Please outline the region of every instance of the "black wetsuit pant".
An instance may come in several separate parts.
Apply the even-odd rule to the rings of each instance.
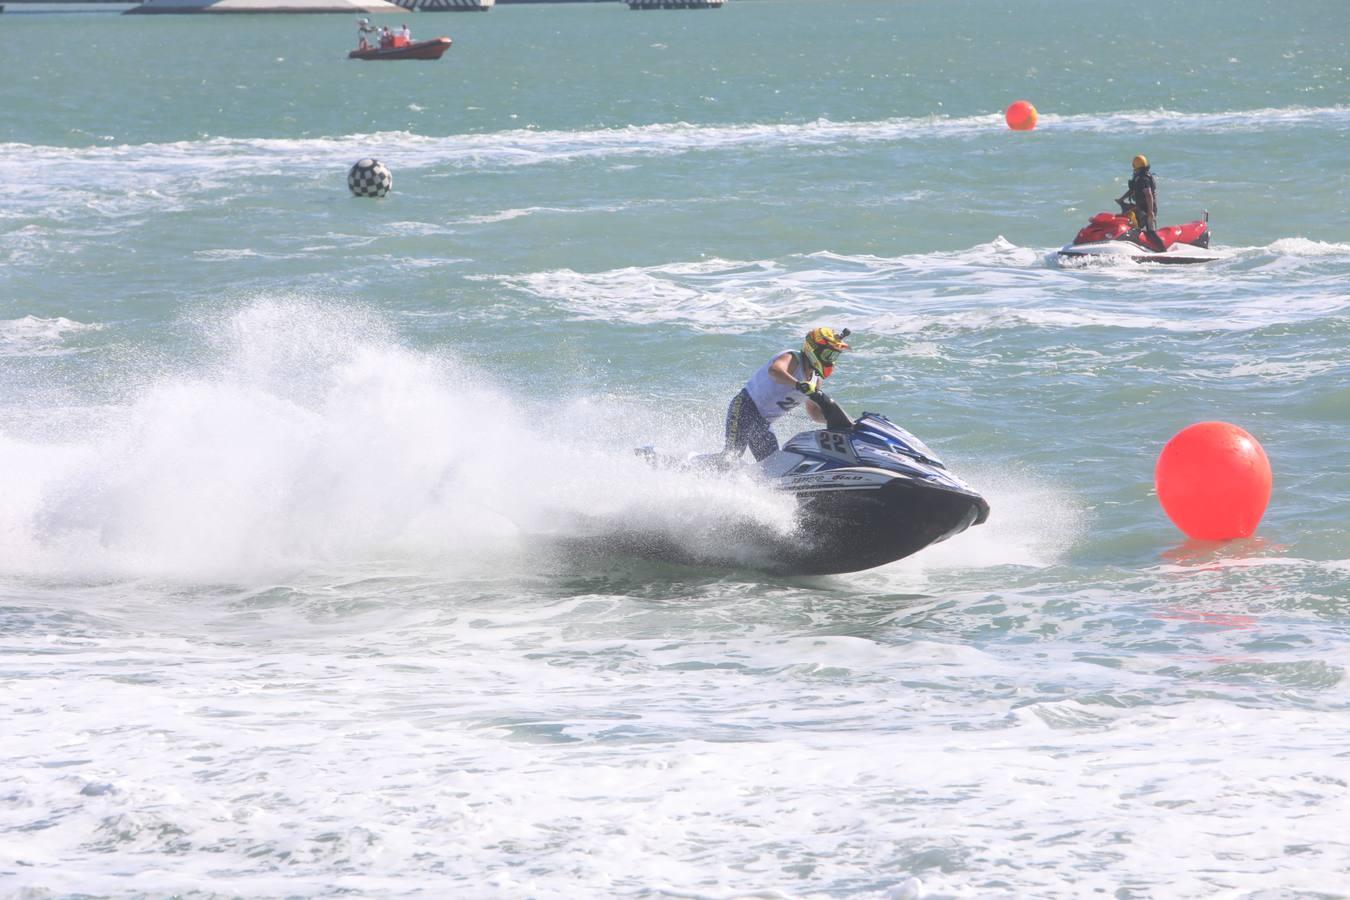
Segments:
[[[1161,251],[1165,249],[1164,241],[1154,228],[1155,224],[1150,217],[1141,211],[1137,211],[1137,216],[1139,224],[1137,229],[1140,241],[1144,246],[1157,251]]]
[[[762,460],[779,449],[779,444],[769,425],[759,412],[753,400],[743,388],[732,400],[727,411],[725,453],[734,457],[740,457],[748,445],[756,461]]]

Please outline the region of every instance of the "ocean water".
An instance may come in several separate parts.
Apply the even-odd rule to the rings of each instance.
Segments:
[[[0,895],[8,897],[1009,897],[1348,897],[1350,502],[1350,29],[1336,0],[1199,0],[1149,9],[1040,0],[735,0],[717,12],[629,12],[621,3],[505,6],[477,16],[408,15],[415,37],[451,35],[455,46],[439,63],[349,62],[354,16],[141,17],[11,5],[0,22]],[[855,332],[830,391],[848,409],[881,411],[915,431],[991,501],[990,522],[904,561],[831,578],[773,578],[735,564],[698,569],[602,554],[579,559],[554,550],[580,523],[666,532],[693,545],[722,539],[728,519],[785,528],[792,511],[762,487],[646,470],[630,450],[648,442],[678,452],[719,447],[725,403],[755,367],[819,323]],[[1189,542],[1167,521],[1154,495],[1153,463],[1173,433],[1206,419],[1237,423],[1261,441],[1274,467],[1274,496],[1254,538],[1219,544]],[[1201,267],[1057,266],[1052,252],[1123,190],[1131,156],[1153,160],[1164,224],[1209,215],[1221,261]],[[367,155],[391,167],[395,190],[378,202],[348,196],[347,167]],[[1023,97],[1041,110],[1035,132],[1010,133],[1001,110]]]

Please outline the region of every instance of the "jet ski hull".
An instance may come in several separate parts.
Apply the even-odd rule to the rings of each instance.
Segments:
[[[1155,251],[1129,241],[1117,239],[1090,243],[1066,245],[1058,251],[1058,258],[1062,261],[1068,261],[1101,258],[1127,259],[1137,262],[1150,262],[1166,264],[1191,264],[1212,262],[1221,259],[1220,255],[1208,249],[1185,244],[1174,244],[1163,251]]]
[[[987,519],[990,507],[983,497],[971,491],[895,476],[879,486],[865,489],[830,489],[796,492],[799,505],[797,550],[790,558],[782,560],[782,570],[797,574],[834,574],[864,570],[902,559],[950,538]],[[842,468],[821,477],[835,479],[852,477],[850,471]]]
[[[859,571],[899,560],[984,522],[990,513],[987,501],[953,473],[916,437],[882,416],[866,413],[854,423],[824,393],[810,395],[827,418],[827,428],[800,433],[755,466],[756,477],[774,489],[794,496],[797,508],[791,528],[774,528],[744,518],[703,525],[694,534],[625,530],[622,534],[594,535],[587,542],[591,548],[691,564],[735,565],[785,575],[824,575]],[[740,464],[718,453],[681,460],[664,457],[648,446],[637,451],[652,466],[720,477]]]
[[[554,547],[578,559],[624,556],[682,565],[745,568],[780,576],[832,575],[866,570],[900,560],[984,522],[990,512],[986,500],[973,492],[897,479],[869,488],[838,488],[797,492],[798,509],[793,529],[783,532],[753,521],[728,519],[693,536],[665,529],[615,528],[603,521],[575,522],[571,534],[551,541]],[[833,473],[847,479],[848,471]]]
[[[1210,237],[1207,212],[1203,219],[1159,228],[1154,232],[1142,232],[1134,226],[1122,205],[1122,214],[1098,213],[1078,233],[1073,242],[1058,250],[1058,258],[1061,262],[1099,258],[1127,259],[1137,262],[1153,262],[1167,264],[1191,264],[1211,262],[1222,257],[1209,249]]]

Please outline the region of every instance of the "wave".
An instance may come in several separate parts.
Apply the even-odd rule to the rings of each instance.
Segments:
[[[1313,258],[1324,257],[1350,256],[1350,243],[1320,241],[1298,237],[1279,239],[1263,248],[1242,248],[1247,252],[1262,250],[1278,256]]]
[[[67,344],[67,337],[102,329],[102,324],[87,324],[62,317],[48,318],[28,315],[18,319],[0,321],[0,357],[19,357],[60,355],[79,352]]]
[[[428,137],[405,131],[366,133],[308,139],[242,139],[218,137],[201,140],[107,146],[61,147],[0,142],[0,176],[10,176],[13,183],[27,183],[39,166],[49,178],[48,166],[79,164],[67,176],[80,181],[116,176],[124,178],[159,169],[213,173],[226,166],[234,175],[331,167],[376,152],[403,169],[445,165],[474,168],[543,164],[576,159],[701,152],[748,146],[829,146],[851,143],[964,138],[1006,130],[1001,113],[961,117],[931,116],[848,122],[819,119],[811,122],[714,125],[679,122],[572,131],[516,130]],[[1350,105],[1197,112],[1160,109],[1072,115],[1041,114],[1039,129],[1051,131],[1147,134],[1161,132],[1272,131],[1309,126],[1342,129],[1350,126]]]
[[[624,206],[611,204],[609,205],[581,205],[570,207],[536,206],[521,208],[512,208],[489,214],[465,216],[461,218],[450,220],[449,224],[467,225],[494,224],[541,214],[563,214],[603,212],[616,212],[622,210]]]
[[[616,128],[544,131],[527,129],[435,136],[399,131],[354,134],[306,139],[217,137],[198,140],[136,144],[65,146],[0,143],[0,182],[24,186],[0,206],[0,226],[12,222],[19,239],[0,242],[0,263],[24,262],[51,245],[44,235],[51,225],[87,234],[92,223],[128,230],[140,217],[202,208],[226,208],[286,183],[289,192],[323,189],[330,197],[345,197],[345,172],[355,159],[375,155],[393,168],[397,187],[401,173],[435,169],[436,176],[586,162],[616,170],[631,165],[630,160],[735,151],[750,154],[908,142],[968,141],[981,136],[1002,136],[1006,129],[999,114],[962,117],[929,116],[850,122],[819,120],[808,122],[723,124],[664,123]],[[1147,134],[1168,132],[1265,131],[1310,128],[1343,131],[1350,127],[1350,106],[1191,113],[1162,110],[1041,117],[1046,131]],[[545,213],[576,211],[539,206],[477,212],[452,223],[474,227]],[[23,234],[35,217],[51,219],[37,233]]]
[[[981,330],[1095,327],[1181,332],[1246,330],[1279,322],[1298,322],[1343,316],[1350,310],[1350,301],[1339,292],[1317,291],[1272,304],[1266,266],[1317,265],[1342,246],[1287,238],[1267,247],[1227,248],[1226,260],[1203,267],[1149,267],[1149,282],[1168,293],[1167,303],[1141,305],[1135,293],[1115,290],[1120,280],[1137,281],[1141,270],[1136,264],[1063,269],[1054,264],[1054,248],[1022,248],[1001,237],[963,250],[886,257],[818,252],[768,260],[713,259],[591,272],[562,269],[515,275],[471,276],[471,280],[491,281],[544,303],[565,318],[649,326],[677,323],[707,333],[756,333],[773,324],[795,331],[801,323],[825,317],[847,320],[857,330],[915,338]],[[1223,288],[1225,303],[1214,304],[1215,291]]]

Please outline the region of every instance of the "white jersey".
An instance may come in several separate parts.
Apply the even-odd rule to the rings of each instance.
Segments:
[[[774,355],[767,363],[754,373],[745,385],[745,389],[755,404],[758,411],[765,421],[770,423],[797,408],[805,401],[805,396],[797,390],[795,384],[787,385],[775,379],[770,373],[770,366],[784,353],[791,353],[792,359],[788,369],[797,380],[806,380],[805,366],[799,352],[785,350]]]

